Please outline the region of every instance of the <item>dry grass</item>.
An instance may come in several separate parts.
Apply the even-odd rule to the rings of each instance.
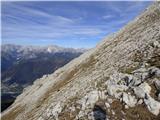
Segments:
[[[115,115],[113,115],[111,111],[108,113],[111,119],[117,119],[118,117],[118,120],[124,118],[122,112],[120,111],[124,110],[124,106],[122,104],[119,100],[116,100],[112,102],[110,106],[112,106],[109,108],[115,112]]]
[[[147,61],[147,63],[151,66],[155,66],[159,68],[160,68],[160,55],[156,54],[158,55],[153,56],[152,58]]]
[[[160,114],[157,116],[154,115],[150,112],[149,112],[147,108],[144,104],[135,106],[135,107],[127,109],[125,109],[123,104],[119,101],[118,100],[114,101],[111,105],[111,109],[114,110],[115,114],[116,115],[111,115],[113,114],[109,113],[109,116],[111,116],[111,119],[115,119],[116,118],[117,120],[121,120],[123,118],[126,120],[160,120]],[[125,112],[124,113],[123,115],[121,111]]]
[[[132,65],[119,68],[119,70],[118,71],[122,73],[124,73],[131,74],[133,71],[138,69],[139,67],[140,69],[140,65],[138,64],[133,65],[135,66]]]
[[[24,111],[24,107],[19,105],[20,106],[15,106],[17,107],[13,108],[11,112],[9,112],[3,116],[2,115],[1,120],[14,120],[17,116],[19,114]]]
[[[92,66],[98,61],[93,57],[95,56],[90,56],[89,60],[86,62],[82,64],[79,65],[81,66],[78,66],[79,69],[84,70],[90,67],[94,67]]]
[[[130,108],[125,110],[124,112],[126,112],[126,114],[125,118],[128,120],[160,120],[160,114],[157,116],[153,115],[152,113],[148,111],[147,107],[143,104],[141,105],[137,105],[136,107]]]
[[[74,120],[75,119],[77,114],[79,113],[80,109],[78,108],[81,108],[81,105],[75,102],[79,99],[78,96],[73,96],[75,97],[72,97],[66,102],[64,107],[61,113],[59,114],[58,119],[61,120]],[[68,108],[72,106],[73,107],[74,106],[75,107],[75,111],[70,111]]]

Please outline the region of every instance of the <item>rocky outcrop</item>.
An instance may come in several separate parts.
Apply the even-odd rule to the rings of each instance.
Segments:
[[[134,87],[134,91],[135,95],[139,98],[143,98],[143,100],[146,96],[146,95],[150,94],[151,88],[147,83],[143,83],[141,84],[137,87]]]
[[[118,32],[106,38],[99,44],[95,48],[88,51],[79,57],[75,59],[46,78],[42,78],[38,80],[31,87],[27,89],[19,96],[11,107],[2,114],[2,120],[11,120],[11,114],[12,116],[12,120],[38,120],[52,120],[56,119],[61,120],[99,120],[116,120],[114,119],[133,120],[137,119],[144,120],[149,119],[158,120],[160,117],[158,94],[157,93],[159,88],[156,80],[159,81],[160,59],[160,50],[159,46],[160,42],[159,40],[160,36],[159,28],[160,24],[159,20],[160,18],[160,2],[156,2],[147,9],[147,10],[123,28]]]
[[[151,113],[152,112],[154,115],[158,115],[160,111],[160,103],[156,101],[151,97],[150,96],[146,96],[146,100],[145,98],[144,101],[147,106],[147,107]]]
[[[113,74],[110,78],[106,83],[107,87],[107,90],[108,94],[122,101],[126,104],[125,108],[131,107],[135,107],[136,104],[142,104],[144,102],[146,105],[149,111],[156,115],[158,115],[160,111],[160,107],[159,105],[160,103],[150,96],[151,90],[152,89],[150,85],[148,83],[152,81],[153,81],[153,77],[159,77],[158,74],[154,74],[151,76],[149,76],[151,70],[152,71],[159,71],[160,69],[151,67],[152,68],[141,68],[134,71],[133,72],[132,74],[126,75],[128,74],[119,73]],[[157,89],[157,93],[159,89],[159,82],[160,80],[155,80],[154,83]],[[139,77],[139,75],[135,74],[135,72],[139,71],[138,74],[139,74],[140,72],[141,76],[146,76],[148,77]],[[138,99],[144,100],[141,102],[138,102]],[[140,81],[138,83],[138,85],[136,81]],[[152,83],[153,85],[153,82]]]

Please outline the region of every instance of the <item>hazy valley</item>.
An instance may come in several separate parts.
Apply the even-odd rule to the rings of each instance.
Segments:
[[[1,78],[2,86],[1,90],[2,94],[1,93],[2,101],[2,111],[12,103],[18,95],[22,92],[24,88],[30,85],[32,85],[35,80],[42,77],[44,75],[50,74],[70,61],[74,58],[77,57],[85,51],[85,50],[81,49],[63,48],[56,46],[39,47],[37,46],[25,46],[6,44],[8,45],[2,45],[2,49],[1,54],[2,54],[1,59],[2,63],[1,64],[2,71]]]

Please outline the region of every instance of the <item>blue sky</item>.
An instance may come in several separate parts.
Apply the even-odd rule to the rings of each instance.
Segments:
[[[131,20],[135,18],[139,14],[149,5],[152,3],[144,1],[124,2],[107,1],[99,2],[68,2],[58,2],[54,1],[42,2],[43,1],[35,2],[26,2],[2,2],[2,44],[11,43],[15,44],[28,45],[49,45],[53,44],[65,47],[82,48],[89,48],[93,47],[100,41],[105,37],[110,34],[117,31]]]

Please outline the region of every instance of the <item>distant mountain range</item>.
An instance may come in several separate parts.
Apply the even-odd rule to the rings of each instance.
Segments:
[[[6,44],[1,46],[1,81],[2,85],[1,89],[2,93],[2,110],[3,110],[11,104],[14,100],[16,96],[20,94],[25,87],[32,84],[35,80],[42,77],[43,75],[53,73],[57,68],[61,67],[76,57],[77,57],[85,51],[84,49],[63,48],[58,46],[48,46],[44,47],[32,46],[24,46],[18,45]]]
[[[2,45],[1,47],[2,67],[2,71],[8,70],[7,69],[16,63],[21,61],[24,60],[32,59],[37,58],[42,55],[50,56],[54,55],[58,53],[62,53],[65,54],[69,53],[73,54],[82,53],[86,50],[85,49],[81,49],[65,48],[54,45],[44,47],[36,46],[25,46],[9,44],[4,44],[6,45]]]

